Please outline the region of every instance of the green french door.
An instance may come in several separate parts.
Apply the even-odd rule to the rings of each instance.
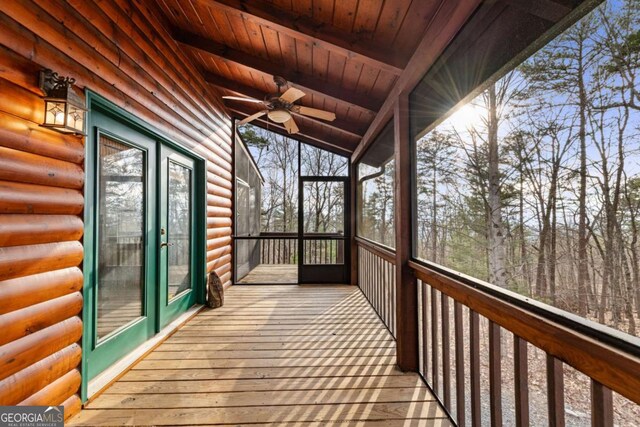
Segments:
[[[85,324],[83,374],[85,381],[90,380],[153,336],[196,302],[202,279],[198,262],[202,260],[202,245],[197,244],[196,227],[199,219],[196,207],[196,160],[168,146],[117,117],[97,111],[91,111],[91,126],[87,152],[85,260]]]

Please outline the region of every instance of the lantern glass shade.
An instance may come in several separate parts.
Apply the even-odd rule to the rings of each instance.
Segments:
[[[65,102],[63,102],[52,100],[45,100],[45,126],[64,126],[65,122],[65,110],[66,106]]]
[[[67,122],[67,126],[72,128],[81,133],[83,132],[84,128],[84,121],[85,111],[82,109],[73,105],[68,105]]]

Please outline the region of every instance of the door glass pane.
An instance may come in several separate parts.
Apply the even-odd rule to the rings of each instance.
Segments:
[[[305,265],[330,264],[344,264],[344,209],[345,205],[344,182],[336,182],[320,181],[318,182],[304,182],[303,195],[304,237],[303,242],[303,260]]]
[[[170,161],[168,179],[168,233],[167,237],[168,247],[168,300],[191,287],[191,226],[192,208],[191,185],[191,170],[179,164]]]
[[[98,224],[99,228],[98,277],[97,337],[101,338],[143,315],[143,299],[145,247],[144,243],[146,186],[145,171],[145,152],[141,150],[101,135],[99,145],[99,191]]]

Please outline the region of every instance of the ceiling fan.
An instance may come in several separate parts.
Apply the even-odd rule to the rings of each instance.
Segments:
[[[293,134],[298,133],[299,129],[292,115],[307,116],[329,121],[333,121],[336,117],[334,113],[328,111],[297,105],[294,102],[306,95],[305,93],[297,88],[291,87],[282,93],[281,88],[287,84],[285,79],[278,76],[274,76],[274,81],[277,87],[277,93],[271,94],[267,94],[263,100],[259,100],[254,98],[231,96],[224,96],[221,98],[232,100],[261,104],[265,108],[259,112],[249,116],[237,123],[241,125],[248,123],[266,114],[269,119],[284,126],[289,134]]]

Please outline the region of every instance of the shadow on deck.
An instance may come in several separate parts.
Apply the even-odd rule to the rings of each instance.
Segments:
[[[357,287],[345,286],[272,286],[250,287],[235,286],[228,291],[225,306],[219,309],[203,311],[152,352],[71,420],[70,425],[178,425],[292,423],[323,425],[348,422],[355,425],[450,425],[445,414],[416,373],[401,373],[395,366],[395,342]]]

